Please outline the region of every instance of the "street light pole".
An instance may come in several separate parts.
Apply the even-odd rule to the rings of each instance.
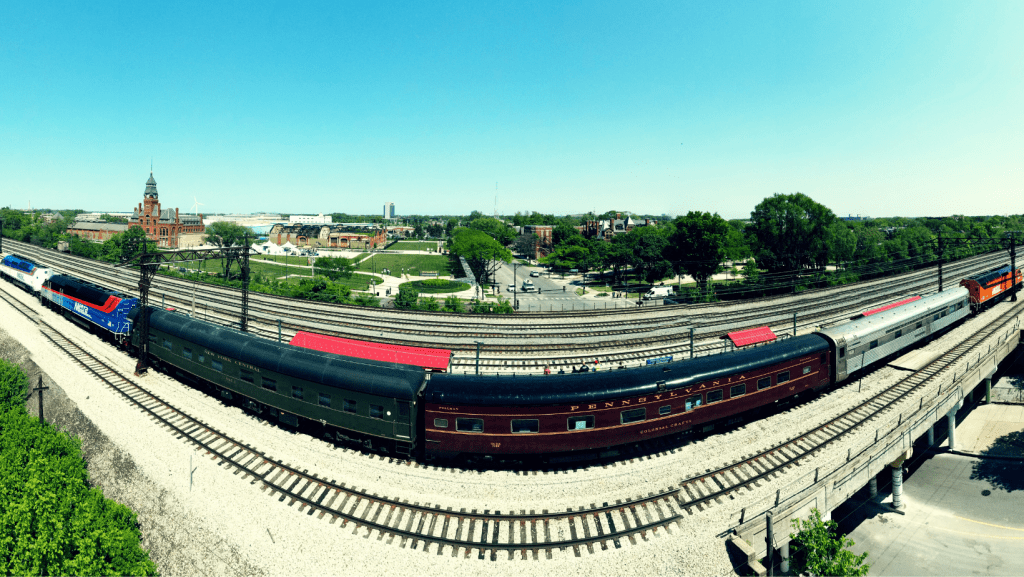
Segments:
[[[513,288],[514,286],[515,291],[513,294],[513,305],[514,310],[518,310],[518,298],[517,272],[518,263],[513,263],[514,277]]]

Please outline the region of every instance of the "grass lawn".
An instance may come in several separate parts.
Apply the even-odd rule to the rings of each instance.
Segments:
[[[374,254],[373,257],[356,265],[356,270],[373,272],[375,266],[378,273],[385,268],[390,269],[392,276],[400,276],[404,267],[407,274],[420,275],[420,271],[437,271],[438,276],[445,276],[450,274],[448,267],[448,257],[440,255],[413,255],[391,254]]]
[[[259,260],[273,261],[281,263],[287,262],[288,264],[293,265],[308,266],[309,260],[312,257],[300,256],[282,256],[260,255],[250,257],[251,262]],[[368,254],[364,252],[351,256],[343,257],[351,259],[354,263],[364,257]]]
[[[432,286],[423,283],[431,281],[421,281],[405,282],[400,285],[400,289],[413,288],[421,294],[433,294],[461,292],[470,288],[470,284],[462,282],[451,281],[445,286]]]
[[[389,250],[432,250],[436,252],[437,248],[437,242],[413,241],[399,241],[389,248]]]
[[[294,267],[263,263],[250,258],[250,274],[261,273],[273,279],[279,279],[287,274],[289,278],[282,281],[290,284],[298,284],[305,278],[311,278],[313,270],[309,267]],[[356,290],[367,290],[374,276],[365,274],[354,274],[348,278],[342,278],[335,282]],[[206,271],[224,273],[220,261],[205,261]],[[238,274],[238,264],[232,264],[232,275]],[[379,274],[376,278],[378,283],[384,282]],[[304,266],[306,257],[302,257]]]

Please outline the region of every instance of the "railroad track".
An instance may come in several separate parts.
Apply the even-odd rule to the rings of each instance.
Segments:
[[[466,511],[390,498],[321,477],[270,456],[181,411],[60,333],[29,307],[0,290],[0,297],[39,327],[40,333],[75,363],[180,440],[203,451],[211,460],[260,488],[268,496],[331,524],[404,547],[453,556],[477,554],[477,558],[496,560],[501,552],[513,559],[517,551],[523,559],[552,558],[555,551],[572,551],[575,557],[590,552],[648,539],[662,529],[668,531],[684,517],[673,500],[679,492],[673,488],[632,500],[595,504],[565,511]]]
[[[767,311],[757,306],[747,309],[709,305],[690,305],[621,313],[610,329],[608,316],[602,313],[536,315],[482,319],[442,313],[375,312],[370,309],[322,304],[252,293],[250,297],[250,332],[268,339],[277,339],[279,317],[284,335],[290,338],[297,330],[309,330],[333,336],[352,337],[381,343],[418,346],[440,344],[455,351],[450,370],[475,371],[477,365],[475,340],[484,339],[479,367],[484,371],[539,373],[546,364],[568,368],[598,359],[607,366],[643,363],[646,358],[670,356],[691,357],[723,352],[721,337],[728,331],[762,325],[789,326],[788,317],[798,312],[802,327],[826,325],[876,303],[919,293],[930,283],[935,271],[918,272],[831,289],[818,289],[804,293],[808,298]],[[73,263],[77,275],[130,292],[134,291],[134,278],[110,278],[111,272],[124,277],[123,269],[18,243],[19,250],[46,260]],[[202,301],[217,306],[199,314],[221,325],[237,325],[237,289],[208,286],[203,287]],[[190,282],[177,279],[157,277],[161,287],[152,293],[151,300],[167,295],[169,304],[188,310],[192,298]],[[1003,260],[997,252],[949,264],[946,273],[952,278]],[[764,300],[764,308],[782,296],[749,301],[752,305]],[[695,330],[695,340],[691,347],[689,329]],[[565,343],[572,342],[572,349],[566,352]]]
[[[763,481],[771,480],[832,445],[893,409],[893,404],[908,394],[948,374],[982,341],[1004,327],[1007,322],[1019,314],[1024,305],[1022,301],[949,350],[927,366],[904,378],[839,416],[794,438],[751,456],[740,462],[727,465],[701,475],[682,480],[679,490],[683,493],[676,498],[678,506],[691,515],[702,510],[712,502],[721,503],[722,499],[743,488],[754,489]]]

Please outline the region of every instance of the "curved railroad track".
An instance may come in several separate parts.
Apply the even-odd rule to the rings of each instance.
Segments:
[[[40,328],[40,333],[84,370],[179,439],[202,450],[211,459],[260,488],[268,496],[335,525],[379,539],[405,547],[444,554],[470,556],[475,550],[479,559],[497,560],[499,553],[507,553],[510,560],[518,551],[524,559],[552,558],[554,550],[571,551],[576,555],[599,548],[621,547],[623,541],[643,540],[683,518],[673,503],[674,489],[626,501],[590,505],[564,511],[465,511],[390,498],[334,480],[328,480],[274,458],[180,410],[69,339],[25,305],[0,290],[1,298]]]

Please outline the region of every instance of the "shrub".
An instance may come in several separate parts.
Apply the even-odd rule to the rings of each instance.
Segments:
[[[80,450],[80,440],[65,434],[27,414],[24,407],[25,374],[13,365],[0,359],[0,574],[157,575],[156,567],[140,544],[138,525],[135,514],[125,506],[104,498],[100,489],[88,487],[88,475]]]

